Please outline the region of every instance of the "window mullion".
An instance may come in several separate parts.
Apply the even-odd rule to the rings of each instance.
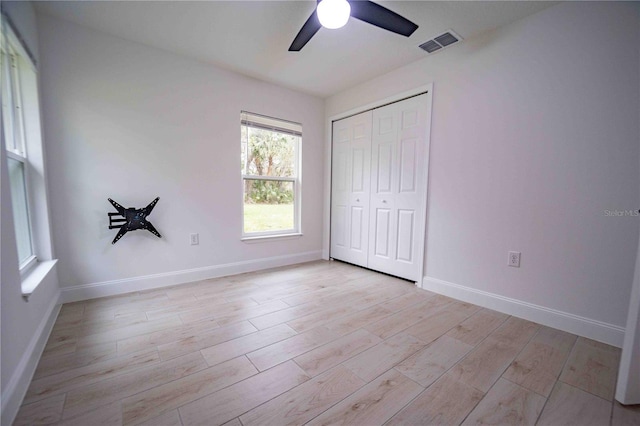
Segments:
[[[261,180],[276,181],[295,182],[297,178],[293,177],[280,177],[274,176],[254,175],[243,175],[244,180]]]
[[[28,162],[27,161],[26,157],[11,151],[6,151],[6,153],[8,157],[20,162],[24,163]]]

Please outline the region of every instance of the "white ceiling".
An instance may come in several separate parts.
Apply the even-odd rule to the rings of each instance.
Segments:
[[[305,1],[63,1],[35,2],[37,11],[127,39],[173,52],[243,74],[322,97],[326,97],[427,56],[417,45],[451,28],[465,39],[507,24],[548,7],[555,2],[517,1],[381,1],[377,2],[414,22],[420,26],[411,37],[406,38],[351,18],[344,28],[336,30],[321,29],[300,52],[288,52],[289,45],[316,5],[314,0]]]

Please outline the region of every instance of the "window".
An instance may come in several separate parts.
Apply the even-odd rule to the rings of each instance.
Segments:
[[[35,72],[22,54],[20,45],[14,41],[15,37],[7,25],[3,25],[2,38],[0,46],[1,55],[2,112],[4,133],[9,174],[9,178],[19,261],[21,269],[35,260],[32,239],[32,231],[29,205],[28,180],[28,168],[25,120],[23,104],[23,92],[20,78],[26,74]]]
[[[300,124],[246,112],[241,112],[241,161],[243,185],[243,237],[260,237],[300,233],[300,160],[300,149],[302,134],[302,128]]]
[[[1,14],[0,51],[0,77],[2,108],[2,139],[4,147],[1,157],[7,165],[12,206],[21,279],[22,294],[27,299],[53,269],[57,261],[53,257],[46,187],[46,174],[40,122],[40,111],[38,89],[38,78],[35,60],[28,47],[5,14]]]

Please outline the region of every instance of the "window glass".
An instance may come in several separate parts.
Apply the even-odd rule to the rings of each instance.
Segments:
[[[294,217],[294,190],[292,182],[280,181],[254,180],[248,179],[245,182],[245,194],[244,213],[245,233],[272,231],[292,230],[295,228]]]
[[[9,63],[6,62],[8,59],[3,36],[2,41],[2,46],[0,46],[1,60],[0,76],[1,78],[1,89],[3,124],[3,129],[5,137],[6,148],[11,151],[15,150],[15,140],[13,134],[13,111],[12,92],[10,84],[10,80]]]
[[[26,185],[25,176],[25,164],[8,156],[9,179],[11,191],[11,196],[15,227],[19,262],[23,263],[29,259],[33,253],[31,242],[29,215],[27,205]]]
[[[299,137],[278,132],[248,127],[248,140],[246,158],[246,165],[247,169],[245,174],[263,176],[291,177],[295,176],[295,148],[297,145]]]

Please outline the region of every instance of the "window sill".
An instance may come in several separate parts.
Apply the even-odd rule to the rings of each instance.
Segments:
[[[44,280],[59,260],[55,259],[53,260],[37,262],[22,278],[22,282],[21,286],[23,298],[27,301],[36,289],[40,283],[44,281]]]
[[[277,241],[298,238],[302,236],[302,233],[290,233],[288,234],[283,234],[262,236],[246,237],[241,238],[241,241],[245,243],[261,243],[273,241]]]

